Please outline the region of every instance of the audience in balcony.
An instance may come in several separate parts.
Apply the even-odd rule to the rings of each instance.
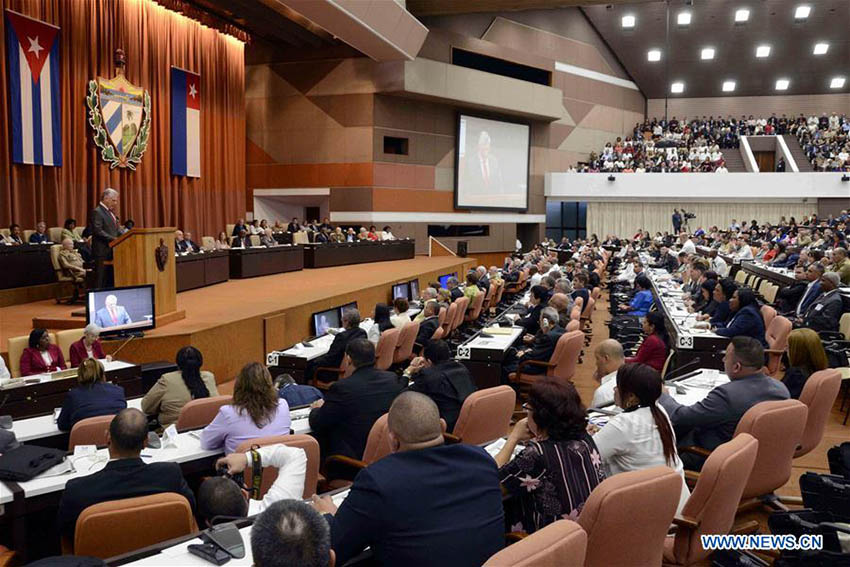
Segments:
[[[805,154],[816,171],[848,171],[850,167],[850,139],[848,135],[850,131],[850,121],[845,114],[839,116],[834,112],[829,116],[824,112],[820,118],[812,115],[805,119],[802,114],[791,127],[791,133],[795,134]]]

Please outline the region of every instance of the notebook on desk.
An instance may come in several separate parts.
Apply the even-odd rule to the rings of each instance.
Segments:
[[[50,379],[53,380],[72,378],[77,377],[78,371],[75,367],[70,369],[57,371],[50,374]]]
[[[514,332],[512,327],[502,327],[496,326],[494,327],[489,327],[482,329],[482,332],[487,333],[493,335],[510,335]]]

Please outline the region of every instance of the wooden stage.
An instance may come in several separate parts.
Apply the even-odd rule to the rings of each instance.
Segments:
[[[200,349],[204,356],[204,368],[214,372],[218,383],[230,381],[245,363],[264,360],[268,351],[288,346],[310,335],[310,317],[312,313],[356,301],[363,317],[371,316],[376,303],[390,301],[392,284],[419,278],[421,290],[441,275],[454,272],[462,275],[469,266],[477,265],[475,258],[417,256],[413,259],[305,270],[249,279],[235,280],[177,294],[177,310],[186,310],[186,318],[148,332],[144,338],[132,340],[122,349],[119,356],[122,360],[139,363],[161,360],[173,361],[178,349],[191,344]],[[53,300],[0,308],[0,349],[6,354],[8,338],[30,334],[33,318],[59,318],[84,326],[84,319],[70,315],[81,306],[56,305]],[[110,354],[121,345],[122,341],[104,341],[104,350]]]

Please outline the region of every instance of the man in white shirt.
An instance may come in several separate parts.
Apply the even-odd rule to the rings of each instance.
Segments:
[[[603,407],[614,403],[614,388],[616,384],[616,374],[618,369],[625,364],[625,359],[622,345],[614,339],[606,339],[597,346],[594,352],[596,367],[594,378],[601,383],[594,393],[590,407]]]
[[[686,233],[682,233],[679,237],[681,245],[681,251],[687,253],[685,254],[691,255],[696,253],[695,245]]]
[[[710,269],[717,273],[719,277],[725,277],[728,275],[729,269],[727,264],[723,258],[719,256],[718,252],[715,248],[709,251],[710,263]]]
[[[275,444],[257,448],[262,467],[273,467],[278,469],[278,477],[261,500],[250,499],[237,483],[229,478],[221,476],[209,478],[199,487],[197,495],[199,513],[203,521],[210,525],[210,521],[217,516],[236,517],[252,516],[260,513],[277,501],[288,499],[302,500],[303,495],[307,464],[307,456],[303,449],[280,444]],[[225,469],[228,475],[242,473],[247,467],[254,465],[251,451],[244,453],[233,453],[219,459],[216,463],[217,469]],[[246,483],[250,485],[252,479],[246,478]]]
[[[737,248],[735,253],[735,257],[742,260],[750,260],[754,257],[750,246],[742,239],[736,239]]]

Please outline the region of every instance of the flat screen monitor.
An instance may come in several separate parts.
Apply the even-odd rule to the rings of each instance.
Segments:
[[[409,282],[409,289],[410,295],[409,299],[415,301],[420,298],[419,291],[419,283],[418,279],[414,279]]]
[[[338,309],[339,313],[340,327],[342,320],[342,316],[345,310],[350,309],[357,309],[358,307],[357,302],[351,302],[340,306]]]
[[[312,317],[313,332],[315,336],[321,336],[327,334],[329,328],[341,328],[340,317],[340,313],[339,309],[336,308],[314,313]]]
[[[155,328],[155,308],[154,285],[135,286],[92,290],[87,291],[86,306],[86,324],[94,324],[101,328],[101,336],[107,336],[147,330]]]
[[[441,287],[442,288],[447,288],[447,282],[449,278],[453,277],[457,277],[457,273],[450,273],[452,274],[447,274],[439,277],[438,280]]]
[[[530,140],[530,124],[500,119],[492,119],[460,113],[458,117],[455,178],[455,208],[527,210]]]
[[[410,299],[409,295],[409,287],[407,281],[406,283],[396,284],[392,286],[392,299],[401,298]]]

